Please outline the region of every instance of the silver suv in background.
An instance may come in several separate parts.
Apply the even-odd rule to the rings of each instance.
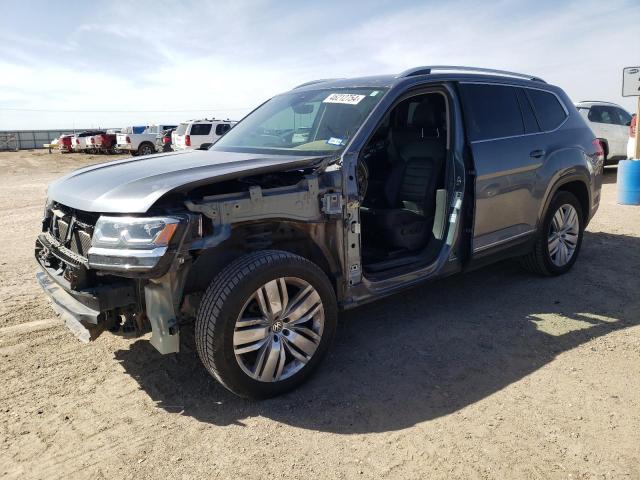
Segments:
[[[632,116],[619,105],[610,102],[594,101],[581,101],[576,104],[576,107],[588,123],[597,138],[601,139],[605,153],[605,164],[616,164],[619,160],[627,159],[627,148],[629,137],[629,129]]]

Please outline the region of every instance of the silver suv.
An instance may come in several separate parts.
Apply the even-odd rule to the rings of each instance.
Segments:
[[[228,389],[245,397],[262,398],[282,393],[300,384],[313,372],[327,350],[335,332],[338,313],[417,284],[507,257],[519,257],[526,268],[543,276],[567,273],[578,257],[585,227],[599,207],[603,153],[588,126],[561,89],[529,75],[460,67],[420,67],[394,75],[309,82],[264,103],[208,149],[168,153],[91,166],[72,172],[50,185],[42,229],[34,251],[41,268],[37,278],[68,325],[82,340],[94,339],[102,330],[143,332],[151,327],[151,343],[163,354],[179,351],[181,330],[194,328],[198,354],[207,370]]]

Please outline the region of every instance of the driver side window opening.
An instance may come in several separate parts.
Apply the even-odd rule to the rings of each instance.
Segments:
[[[446,192],[445,187],[446,161],[449,156],[450,118],[447,96],[439,92],[431,92],[412,96],[401,101],[387,113],[363,150],[359,164],[361,183],[362,260],[365,271],[370,273],[388,270],[406,265],[427,264],[436,258],[443,244],[445,229]]]

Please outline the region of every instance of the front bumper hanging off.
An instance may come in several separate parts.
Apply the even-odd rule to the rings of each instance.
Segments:
[[[54,309],[60,316],[63,320],[67,328],[80,340],[84,342],[88,342],[94,339],[101,333],[102,329],[99,325],[99,319],[101,312],[93,309],[78,300],[66,291],[58,284],[44,271],[36,272],[36,278],[41,287],[47,295]]]
[[[39,284],[51,302],[55,311],[59,314],[73,334],[82,341],[87,342],[96,338],[107,326],[107,317],[111,311],[114,315],[119,312],[123,313],[136,307],[137,303],[136,289],[133,281],[129,280],[79,289],[72,288],[71,284],[64,276],[63,269],[50,266],[40,253],[45,250],[59,260],[74,261],[66,257],[72,254],[67,251],[57,250],[55,246],[41,236],[36,243],[36,253],[35,257],[41,270],[35,274]],[[85,268],[81,265],[76,265],[78,269]]]

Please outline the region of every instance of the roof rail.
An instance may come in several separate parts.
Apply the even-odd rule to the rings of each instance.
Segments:
[[[575,103],[599,103],[612,105],[616,106],[620,106],[619,105],[613,102],[597,100],[582,100]]]
[[[403,78],[412,76],[432,74],[434,70],[447,71],[456,71],[465,72],[484,73],[519,78],[546,83],[543,79],[532,75],[500,70],[484,68],[459,66],[444,66],[441,65],[437,66],[424,66],[412,68],[404,71],[397,75],[397,78]]]
[[[296,89],[311,85],[330,81],[335,80],[337,80],[337,78],[328,78],[326,79],[319,79],[306,82],[296,86],[292,89]]]

